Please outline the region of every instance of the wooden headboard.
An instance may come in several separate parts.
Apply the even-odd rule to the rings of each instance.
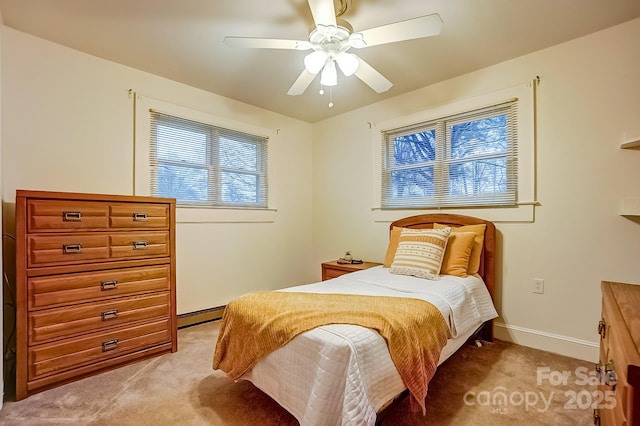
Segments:
[[[496,244],[496,231],[495,226],[492,222],[469,216],[453,214],[424,214],[404,218],[395,221],[390,224],[390,232],[395,227],[411,228],[418,229],[433,228],[433,223],[437,223],[447,225],[454,227],[467,225],[486,224],[483,248],[479,270],[479,274],[483,279],[493,301],[494,300],[495,280]],[[492,340],[492,329],[491,324],[483,332],[485,340]]]

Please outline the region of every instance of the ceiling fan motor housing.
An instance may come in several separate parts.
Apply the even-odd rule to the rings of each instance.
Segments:
[[[340,26],[332,26],[318,25],[311,33],[309,37],[310,42],[314,50],[322,50],[326,52],[330,55],[336,55],[344,51],[348,50],[351,46],[349,42],[350,32],[347,28]]]

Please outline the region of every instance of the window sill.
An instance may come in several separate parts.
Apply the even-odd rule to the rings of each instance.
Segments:
[[[522,203],[514,207],[488,208],[468,208],[446,209],[394,209],[384,210],[378,207],[372,208],[372,215],[374,222],[392,222],[399,218],[424,214],[457,214],[477,217],[494,222],[513,223],[530,223],[534,222],[534,211],[535,207],[538,203],[533,202],[529,203]]]
[[[276,221],[277,209],[269,209],[215,208],[183,207],[179,206],[176,209],[176,223],[271,223]]]

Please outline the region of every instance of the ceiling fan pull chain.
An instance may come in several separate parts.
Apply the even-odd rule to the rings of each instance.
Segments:
[[[330,108],[332,108],[334,105],[332,101],[332,86],[330,86],[329,89],[329,96],[330,100],[328,106]]]

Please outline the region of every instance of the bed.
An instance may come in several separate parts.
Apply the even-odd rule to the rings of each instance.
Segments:
[[[227,305],[214,355],[214,368],[223,370],[235,380],[248,380],[284,407],[303,425],[374,425],[380,412],[408,389],[413,409],[424,411],[426,388],[437,367],[474,336],[492,341],[492,321],[497,315],[492,301],[495,281],[496,234],[494,223],[470,216],[441,214],[410,216],[391,223],[389,244],[384,265],[348,274],[326,281],[283,289],[276,292],[255,293],[246,296],[263,304],[257,309],[250,304],[240,309],[234,300]],[[274,317],[280,320],[279,309],[292,310],[295,318],[303,318],[310,311],[326,314],[333,319],[301,331],[296,331],[253,360],[230,366],[233,351],[241,358],[257,352],[281,337],[280,329],[264,338],[246,339],[264,330]],[[414,241],[430,241],[435,234],[444,238],[437,276],[426,279],[403,269],[403,256],[417,249]],[[365,315],[374,317],[375,324],[338,319],[331,309],[345,300],[357,311],[359,298],[366,306],[375,306]],[[394,335],[378,321],[402,322],[402,332],[411,334],[403,341]],[[399,315],[426,316],[427,306],[437,313],[439,323],[427,326],[421,317],[413,326],[413,318]],[[442,260],[460,248],[464,239],[464,271],[460,272],[460,259]],[[230,323],[239,324],[244,320],[252,330],[242,336],[231,330]],[[404,356],[424,361],[425,368],[419,371],[407,367]],[[418,254],[430,257],[434,249],[430,246]],[[412,348],[411,341],[420,341],[425,348]],[[288,321],[295,328],[304,320]],[[436,331],[444,325],[446,336]],[[291,303],[280,305],[282,298]]]

